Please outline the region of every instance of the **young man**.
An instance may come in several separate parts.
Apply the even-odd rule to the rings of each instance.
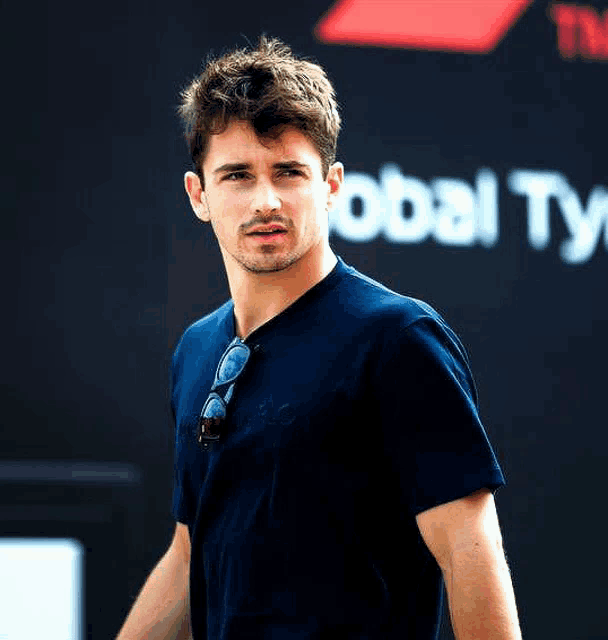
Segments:
[[[520,635],[514,596],[503,548],[492,492],[505,482],[477,414],[475,389],[463,346],[441,317],[427,304],[395,293],[354,270],[333,254],[328,241],[328,213],[340,192],[345,172],[334,156],[340,123],[333,89],[320,66],[296,58],[283,43],[262,38],[254,51],[236,51],[211,62],[185,92],[182,110],[195,170],[185,175],[185,186],[196,216],[211,224],[218,241],[228,277],[232,300],[187,329],[174,354],[172,403],[177,429],[174,514],[178,523],[172,544],[149,578],[118,638],[185,638],[190,629],[194,640],[281,640],[323,638],[430,640],[438,635],[443,577],[456,639],[516,640]]]

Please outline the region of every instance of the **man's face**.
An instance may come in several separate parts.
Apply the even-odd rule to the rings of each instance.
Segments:
[[[223,133],[211,136],[207,153],[202,166],[205,188],[203,192],[197,177],[191,173],[186,174],[186,185],[194,210],[200,219],[211,223],[225,260],[233,260],[247,271],[257,273],[279,271],[292,265],[327,240],[328,230],[327,211],[337,196],[343,180],[343,168],[338,162],[331,167],[327,179],[323,179],[320,155],[310,140],[294,127],[287,127],[278,138],[259,140],[249,122],[233,121]]]

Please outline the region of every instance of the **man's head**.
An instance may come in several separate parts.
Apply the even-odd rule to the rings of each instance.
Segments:
[[[209,63],[204,72],[184,93],[182,111],[196,172],[185,172],[185,187],[195,214],[204,222],[210,222],[219,244],[229,277],[245,271],[256,274],[282,271],[297,263],[306,272],[314,273],[321,264],[328,265],[332,255],[328,240],[328,213],[338,198],[344,178],[343,166],[335,160],[336,143],[340,123],[333,89],[320,66],[294,58],[288,47],[279,42],[262,37],[256,51],[235,51]]]
[[[318,65],[295,57],[288,46],[277,40],[262,36],[255,50],[237,50],[216,59],[209,60],[204,71],[183,91],[180,112],[182,118],[194,168],[204,185],[202,166],[211,135],[222,133],[232,121],[249,122],[260,138],[276,138],[287,125],[298,129],[311,141],[319,153],[324,177],[335,160],[340,121],[334,90],[323,69]]]

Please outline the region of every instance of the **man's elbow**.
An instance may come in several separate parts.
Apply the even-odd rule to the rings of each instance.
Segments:
[[[435,558],[443,574],[461,573],[474,568],[491,567],[499,568],[506,565],[506,561],[502,538],[499,531],[482,531],[464,532],[446,545],[443,554]]]

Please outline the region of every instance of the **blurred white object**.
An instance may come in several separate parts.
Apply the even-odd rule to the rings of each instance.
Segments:
[[[84,549],[76,539],[16,538],[0,538],[0,640],[81,640],[82,622],[83,567]]]

